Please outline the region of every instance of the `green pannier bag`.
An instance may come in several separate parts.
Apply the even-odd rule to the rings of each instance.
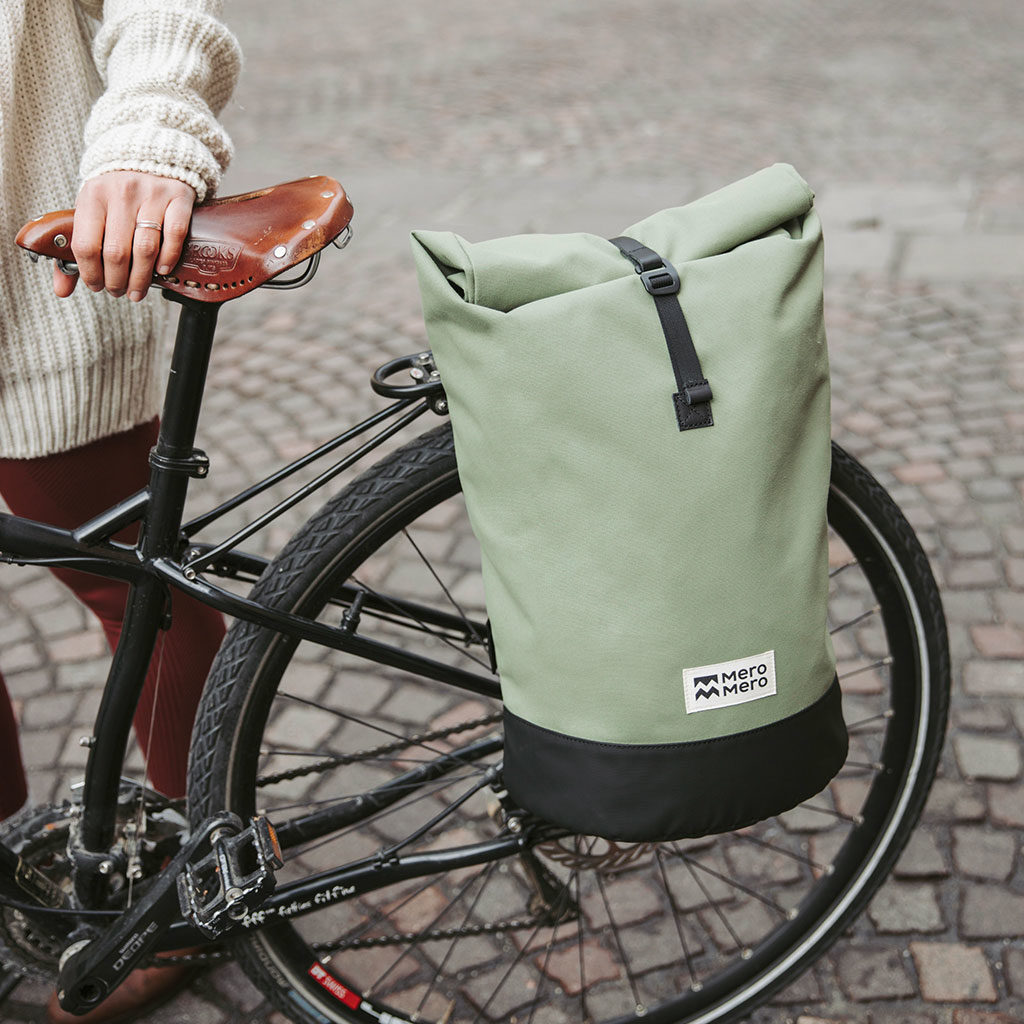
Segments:
[[[823,789],[845,761],[847,739],[827,622],[828,560],[826,505],[830,468],[829,378],[822,309],[822,237],[812,193],[792,167],[777,164],[690,204],[656,213],[613,241],[589,234],[527,235],[471,243],[449,232],[413,232],[413,246],[430,343],[449,403],[458,467],[471,524],[480,544],[486,599],[504,705],[504,782],[511,799],[530,813],[574,831],[630,842],[661,841],[733,830],[789,809]]]

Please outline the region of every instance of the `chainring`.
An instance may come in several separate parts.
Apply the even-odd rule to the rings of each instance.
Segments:
[[[117,841],[112,851],[108,901],[108,909],[122,909],[131,897],[132,890],[143,892],[147,878],[155,876],[177,849],[181,835],[187,831],[187,821],[173,803],[153,792],[123,779],[118,801]],[[68,851],[69,837],[77,831],[80,804],[66,802],[32,807],[0,823],[0,841],[29,865],[37,869],[66,894],[73,893],[72,866]],[[43,933],[19,909],[0,905],[0,963],[14,971],[52,981],[57,977],[60,955],[68,943]],[[141,819],[145,823],[141,835],[136,823]],[[69,921],[67,932],[76,926]]]
[[[72,808],[70,804],[35,806],[0,823],[0,841],[29,864],[41,871],[63,891],[70,892],[72,884],[66,850],[71,821]],[[0,963],[16,972],[50,980],[56,977],[59,957],[64,946],[40,930],[17,909],[0,905]]]

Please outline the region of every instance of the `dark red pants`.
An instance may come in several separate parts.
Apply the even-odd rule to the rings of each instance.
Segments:
[[[174,798],[184,794],[191,728],[207,672],[225,631],[221,614],[181,594],[173,594],[171,631],[161,635],[134,720],[136,735],[147,758],[151,786]],[[65,453],[29,460],[0,459],[0,492],[13,513],[66,528],[77,526],[145,486],[148,481],[148,453],[157,437],[158,422],[154,421]],[[54,573],[98,617],[112,649],[118,641],[127,594],[127,584],[70,570],[54,569]],[[0,675],[0,820],[23,805],[27,794],[15,719],[6,687]],[[134,526],[117,538],[133,540]]]

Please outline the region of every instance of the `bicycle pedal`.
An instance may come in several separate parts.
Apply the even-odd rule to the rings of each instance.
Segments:
[[[132,970],[146,959],[175,919],[176,905],[179,901],[177,880],[194,857],[205,862],[214,837],[228,835],[242,835],[249,831],[235,815],[224,812],[208,819],[189,836],[163,872],[149,881],[142,896],[119,916],[111,926],[99,933],[82,931],[71,934],[72,944],[62,953],[58,975],[58,1000],[63,1010],[80,1016],[93,1009],[121,984]]]
[[[265,817],[254,817],[248,827],[237,832],[227,827],[218,830],[211,838],[211,852],[194,864],[187,864],[176,880],[181,914],[207,938],[217,938],[234,927],[249,914],[258,909],[276,888],[275,870],[284,864],[275,829]]]

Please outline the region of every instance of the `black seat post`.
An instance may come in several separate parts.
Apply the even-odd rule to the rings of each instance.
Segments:
[[[161,557],[172,553],[177,542],[189,478],[206,476],[209,467],[206,455],[194,447],[196,432],[220,304],[199,302],[165,292],[166,296],[182,306],[172,358],[157,444],[151,452],[150,508],[146,520],[146,535],[142,540],[142,553],[146,558]]]
[[[120,775],[133,718],[160,627],[167,625],[167,587],[156,575],[148,575],[131,586],[121,634],[99,710],[87,764],[82,825],[82,850],[77,851],[76,891],[88,903],[102,885],[96,867],[113,840]],[[175,555],[189,480],[206,475],[208,464],[205,454],[195,449],[194,444],[219,305],[166,294],[182,306],[172,358],[158,440],[150,455],[151,468],[149,498],[138,547],[144,562]]]

